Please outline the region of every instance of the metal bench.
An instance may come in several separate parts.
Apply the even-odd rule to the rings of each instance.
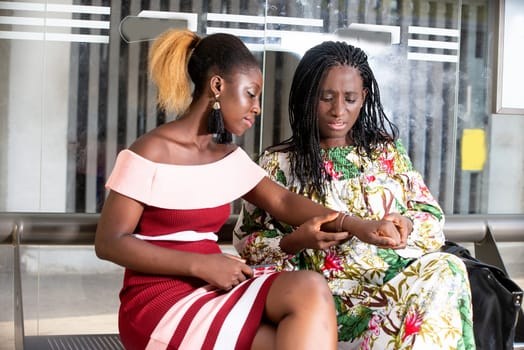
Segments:
[[[93,245],[99,214],[61,213],[0,213],[0,244],[13,245],[14,289],[15,350],[26,349],[33,350],[84,349],[103,350],[124,349],[117,334],[83,334],[73,335],[69,334],[48,336],[44,335],[26,336],[24,330],[20,252],[20,247],[24,245]],[[450,215],[446,216],[445,232],[448,239],[453,241],[474,243],[474,254],[482,260],[505,269],[504,263],[496,244],[498,242],[524,242],[524,215],[516,214],[514,215]],[[231,244],[232,236],[231,232],[237,217],[232,215],[219,233],[219,244]],[[524,325],[519,325],[517,332],[520,337],[524,336]],[[515,343],[515,349],[524,349],[524,343]]]

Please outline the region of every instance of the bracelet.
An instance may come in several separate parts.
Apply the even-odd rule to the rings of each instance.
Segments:
[[[348,213],[344,212],[339,212],[339,217],[341,213],[342,215],[343,213],[343,215],[340,220],[340,222],[337,228],[337,232],[342,232],[342,229],[344,221],[346,217],[351,216]]]

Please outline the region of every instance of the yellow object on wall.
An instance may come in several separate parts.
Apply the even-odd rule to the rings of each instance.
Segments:
[[[486,146],[485,129],[464,129],[462,137],[461,156],[462,163],[461,167],[463,171],[482,171],[486,160]]]

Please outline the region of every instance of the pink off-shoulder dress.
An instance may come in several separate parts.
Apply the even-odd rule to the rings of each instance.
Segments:
[[[267,293],[278,272],[248,279],[228,292],[220,290],[197,278],[192,277],[143,274],[126,268],[122,289],[120,293],[119,330],[123,344],[128,349],[249,349],[262,317]],[[242,196],[258,184],[266,174],[240,147],[220,160],[209,164],[184,166],[152,162],[129,150],[119,152],[115,166],[106,184],[107,188],[145,204],[143,214],[135,231],[135,236],[152,244],[175,250],[205,254],[221,253],[215,234],[225,222],[230,214],[230,202]]]

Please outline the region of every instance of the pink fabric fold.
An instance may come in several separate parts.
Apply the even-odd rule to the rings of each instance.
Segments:
[[[260,167],[239,147],[222,159],[215,162],[201,165],[176,165],[153,162],[127,149],[121,151],[118,156],[112,172],[105,187],[148,205],[168,209],[187,209],[210,208],[229,203],[242,196],[258,184],[267,173]]]

